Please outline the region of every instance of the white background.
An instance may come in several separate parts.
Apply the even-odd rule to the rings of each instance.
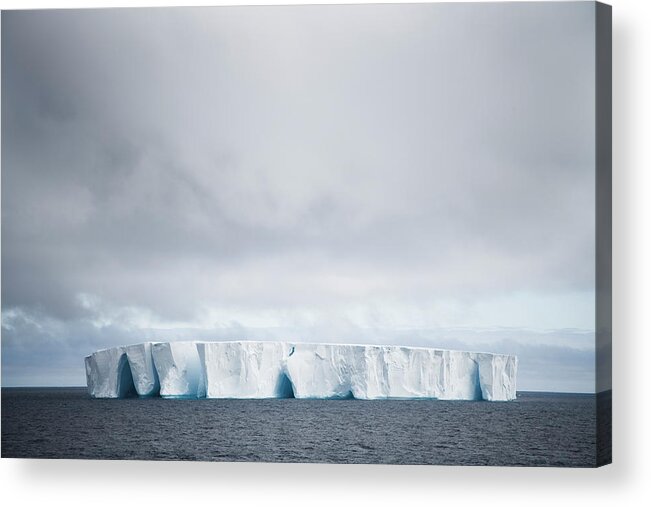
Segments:
[[[640,505],[651,500],[651,403],[647,396],[651,333],[649,322],[651,307],[647,288],[651,286],[649,261],[651,257],[651,163],[648,147],[651,143],[649,95],[651,88],[651,3],[646,0],[612,0],[613,12],[614,159],[613,164],[614,362],[613,367],[614,410],[613,418],[614,464],[598,470],[352,465],[133,462],[2,459],[0,465],[0,501],[5,505],[76,505],[97,506],[141,502],[148,505],[190,504],[332,505],[342,503],[393,505],[423,504],[432,505],[589,505]],[[2,9],[55,7],[256,4],[274,4],[269,1],[167,1],[10,1],[0,0]],[[340,1],[319,3],[351,3]]]

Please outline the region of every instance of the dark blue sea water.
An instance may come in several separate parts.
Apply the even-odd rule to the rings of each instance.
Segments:
[[[563,466],[582,467],[597,465],[597,407],[601,412],[601,421],[610,421],[610,394],[598,404],[596,395],[538,393],[519,393],[517,401],[501,403],[456,401],[403,400],[397,401],[326,400],[168,400],[159,398],[108,400],[91,399],[83,388],[2,388],[2,457],[100,459],[239,461],[477,465]],[[601,452],[608,452],[611,446],[601,438]]]

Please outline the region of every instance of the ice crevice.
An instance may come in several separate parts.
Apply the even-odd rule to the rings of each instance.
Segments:
[[[516,398],[517,356],[510,355],[387,345],[357,345],[289,342],[240,341],[205,342],[186,341],[182,342],[148,342],[96,351],[85,358],[88,393],[95,398],[115,398],[160,396],[164,398],[218,398],[259,399],[272,398],[339,399],[353,398],[363,400],[394,399],[422,399],[508,401]]]

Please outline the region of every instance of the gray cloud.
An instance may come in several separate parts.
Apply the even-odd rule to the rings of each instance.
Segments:
[[[8,12],[2,16],[2,323],[12,310],[35,316],[42,327],[57,325],[56,342],[68,343],[100,315],[106,331],[92,336],[124,338],[147,323],[176,322],[191,325],[211,319],[255,328],[257,317],[303,331],[316,321],[346,322],[363,307],[363,317],[351,319],[359,330],[377,324],[376,314],[405,321],[411,307],[445,322],[441,309],[450,300],[459,315],[498,296],[517,300],[523,295],[594,294],[594,68],[593,11],[589,4],[442,5]],[[20,339],[37,349],[44,334],[25,327]],[[3,328],[3,367],[18,368],[4,359],[7,328]],[[574,325],[559,314],[557,328]],[[539,335],[532,342],[542,347],[550,345]]]

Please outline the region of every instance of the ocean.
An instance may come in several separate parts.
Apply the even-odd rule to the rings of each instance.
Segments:
[[[517,400],[510,402],[411,400],[385,400],[381,401],[276,399],[272,400],[173,400],[157,398],[91,399],[84,388],[2,388],[1,454],[3,458],[115,459],[348,463],[589,467],[610,461],[610,434],[611,392],[597,395],[519,392]]]

